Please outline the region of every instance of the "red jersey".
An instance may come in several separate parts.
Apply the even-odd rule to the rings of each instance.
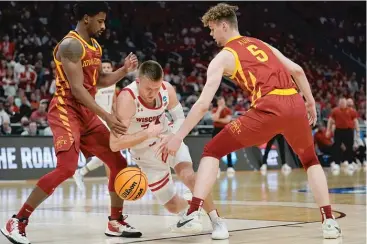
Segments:
[[[84,79],[84,86],[94,98],[97,91],[96,84],[98,79],[100,66],[101,63],[102,51],[101,47],[95,39],[91,38],[92,46],[80,37],[78,33],[74,31],[70,31],[57,45],[54,50],[53,54],[56,67],[56,88],[55,95],[62,104],[60,97],[62,101],[70,101],[72,100],[77,101],[73,96],[71,92],[69,83],[62,67],[61,61],[57,60],[56,55],[59,45],[64,39],[69,38],[73,38],[78,40],[82,44],[83,50],[83,55],[81,59],[83,71]]]
[[[297,93],[296,86],[292,79],[290,74],[279,60],[273,53],[269,46],[258,39],[242,36],[238,36],[229,40],[226,44],[223,49],[232,53],[235,57],[236,65],[235,70],[231,76],[230,79],[234,80],[244,91],[250,91],[251,95],[252,106],[256,106],[256,101],[267,94],[284,95],[291,95]]]

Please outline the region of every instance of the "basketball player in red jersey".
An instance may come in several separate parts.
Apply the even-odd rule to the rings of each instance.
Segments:
[[[12,243],[29,244],[25,229],[28,223],[28,219],[34,210],[49,196],[54,192],[55,188],[67,179],[73,176],[77,165],[80,149],[87,158],[95,155],[108,165],[110,172],[109,188],[111,199],[111,212],[105,234],[109,236],[138,237],[142,235],[139,231],[129,225],[124,221],[126,217],[122,216],[122,208],[123,202],[114,191],[114,179],[118,172],[127,166],[127,162],[119,152],[112,152],[109,147],[109,129],[98,119],[97,115],[105,121],[114,134],[122,134],[127,130],[116,117],[108,113],[96,104],[94,97],[96,93],[96,86],[103,87],[111,86],[122,78],[130,71],[136,69],[138,64],[136,56],[131,54],[125,59],[124,67],[110,73],[103,73],[101,67],[101,61],[102,51],[100,46],[93,37],[98,37],[105,29],[105,21],[109,6],[104,2],[80,2],[73,7],[78,23],[75,31],[70,31],[54,49],[54,58],[57,68],[56,83],[57,89],[51,102],[48,117],[48,121],[54,135],[54,145],[57,157],[57,165],[56,169],[44,176],[38,181],[37,185],[19,212],[10,219],[1,231]]]
[[[322,225],[324,238],[338,238],[342,232],[332,215],[326,178],[315,153],[310,125],[316,123],[316,113],[315,102],[311,92],[309,84],[302,68],[284,56],[278,50],[255,38],[240,36],[235,11],[239,8],[221,3],[208,10],[202,19],[205,26],[209,26],[211,35],[219,46],[225,46],[222,50],[209,64],[206,83],[200,97],[190,111],[185,121],[178,132],[168,140],[162,140],[161,151],[174,155],[183,139],[200,120],[208,109],[213,98],[219,86],[223,75],[228,76],[244,90],[251,92],[252,102],[251,108],[243,115],[229,124],[205,146],[203,154],[197,174],[197,178],[191,205],[187,212],[177,224],[176,231],[190,233],[202,231],[202,225],[199,219],[199,212],[204,200],[210,191],[215,181],[220,158],[238,149],[261,144],[268,141],[277,134],[283,134],[286,139],[298,155],[307,173],[310,186],[322,215]],[[296,83],[306,99],[306,106],[302,97],[297,93]],[[296,85],[292,80],[291,75],[295,78]]]

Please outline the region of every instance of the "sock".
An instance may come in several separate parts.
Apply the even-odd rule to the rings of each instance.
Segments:
[[[218,213],[217,209],[215,209],[210,212],[208,214],[211,220],[212,221],[219,217],[219,213]]]
[[[320,210],[322,218],[322,223],[324,220],[325,219],[333,218],[331,209],[331,205],[326,205],[328,206],[324,206],[320,207]]]
[[[122,207],[111,207],[111,216],[110,216],[112,220],[118,220],[122,214]]]
[[[195,211],[196,211],[201,207],[202,207],[204,200],[203,200],[199,198],[193,197],[191,201],[190,207],[189,208],[187,214],[188,215]]]
[[[90,172],[88,169],[87,165],[86,165],[80,169],[80,173],[83,177],[84,176],[89,172]]]
[[[16,216],[19,219],[23,218],[27,218],[28,219],[33,212],[34,210],[34,208],[29,205],[26,203],[25,203],[20,210]]]

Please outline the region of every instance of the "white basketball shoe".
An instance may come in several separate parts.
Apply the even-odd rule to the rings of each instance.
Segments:
[[[341,236],[341,229],[335,219],[329,218],[330,219],[325,219],[323,223],[322,224],[323,235],[324,239],[335,239]]]
[[[229,237],[229,233],[226,225],[222,218],[218,217],[216,218],[211,220],[213,230],[211,236],[213,240],[221,240],[228,239]]]
[[[171,226],[171,230],[172,232],[189,234],[193,234],[200,233],[203,229],[203,227],[200,218],[200,210],[193,212],[189,215],[187,215],[187,211],[182,215],[180,220],[175,225]]]
[[[30,241],[27,239],[25,229],[28,224],[28,219],[22,218],[24,219],[20,219],[16,218],[16,215],[13,215],[11,219],[9,219],[5,226],[5,227],[0,230],[3,235],[11,242],[17,244],[30,244]]]

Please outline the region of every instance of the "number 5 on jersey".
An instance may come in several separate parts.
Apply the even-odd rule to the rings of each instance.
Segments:
[[[253,56],[254,56],[261,62],[266,62],[268,60],[268,56],[267,55],[263,50],[259,49],[256,45],[252,44],[248,46],[247,47],[247,48]]]

